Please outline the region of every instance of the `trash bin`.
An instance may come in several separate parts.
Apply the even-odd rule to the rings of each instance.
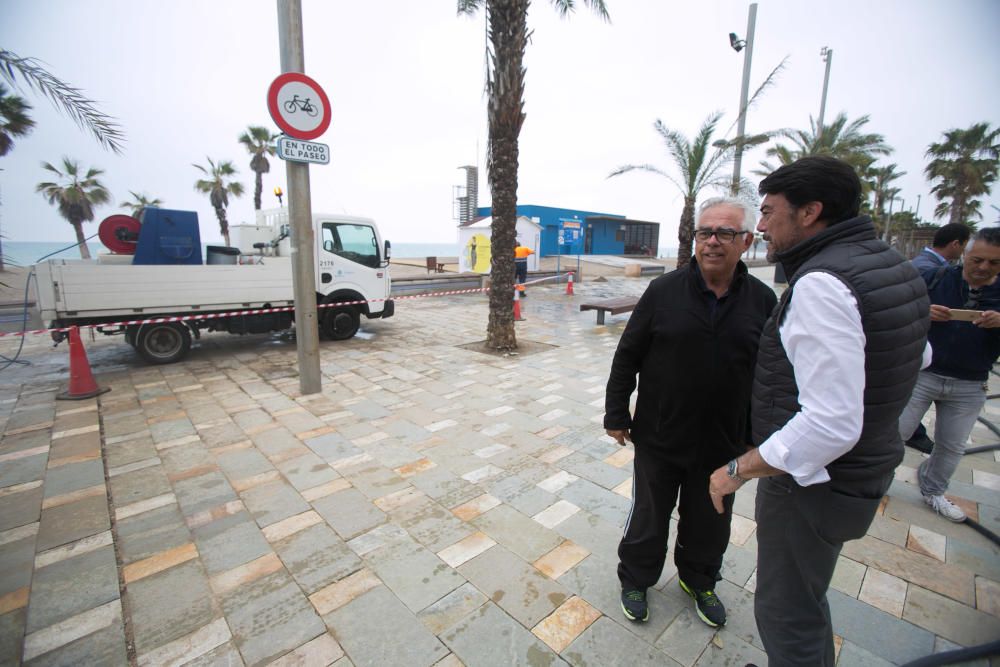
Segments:
[[[222,246],[206,246],[206,265],[236,265],[241,252],[239,248]]]

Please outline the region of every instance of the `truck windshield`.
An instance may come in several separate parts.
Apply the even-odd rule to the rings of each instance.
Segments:
[[[376,238],[373,227],[359,224],[325,222],[322,227],[322,246],[325,251],[339,256],[362,265],[373,268],[379,268],[380,264]]]

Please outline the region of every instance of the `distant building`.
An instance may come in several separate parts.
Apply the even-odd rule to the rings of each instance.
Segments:
[[[516,209],[517,215],[528,217],[541,227],[541,255],[605,254],[610,255],[643,255],[656,256],[659,243],[659,223],[631,220],[622,215],[601,213],[534,205],[519,205]],[[477,211],[478,217],[491,216],[491,207],[478,207]]]
[[[492,217],[478,219],[470,224],[459,227],[459,243],[460,247],[459,264],[459,273],[474,272],[484,274],[490,273],[492,248],[491,243]],[[524,216],[518,216],[516,220],[516,238],[518,244],[532,249],[536,253],[528,257],[528,271],[537,271],[541,228],[539,224]]]

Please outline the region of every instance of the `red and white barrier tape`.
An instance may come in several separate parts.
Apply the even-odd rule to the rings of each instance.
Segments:
[[[294,306],[277,307],[179,316],[172,316],[94,324],[72,325],[82,329],[98,329],[153,324],[203,320],[294,311]],[[429,292],[415,295],[403,295],[392,297],[318,304],[317,309],[384,302],[391,300],[395,301],[452,295],[486,292],[490,288],[475,288],[471,289]],[[58,327],[12,332],[0,332],[0,338],[45,334],[57,332],[68,332],[71,327]],[[526,285],[539,283],[561,277],[557,275],[523,283]]]

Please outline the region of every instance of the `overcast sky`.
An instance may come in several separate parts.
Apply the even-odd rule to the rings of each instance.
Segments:
[[[50,177],[39,163],[69,157],[106,170],[102,179],[114,198],[85,229],[88,236],[133,190],[163,199],[166,207],[198,211],[203,242],[221,239],[209,199],[192,188],[206,157],[235,162],[247,193],[229,204],[230,223],[253,222],[253,175],[238,136],[250,124],[275,127],[266,108],[266,91],[280,71],[275,1],[271,0],[3,0],[0,4],[0,48],[43,60],[54,74],[80,88],[120,122],[128,137],[124,156],[114,156],[37,94],[24,90],[38,127],[0,161],[0,230],[10,241],[72,240],[70,225],[33,188]],[[528,21],[533,34],[526,57],[526,120],[520,138],[519,202],[611,213],[661,223],[661,246],[674,245],[682,200],[671,182],[651,174],[633,173],[607,180],[608,172],[622,164],[650,163],[673,169],[652,124],[656,119],[691,137],[709,112],[726,110],[722,131],[735,124],[744,55],[729,48],[728,32],[745,37],[749,3],[735,0],[606,0],[612,21],[604,22],[583,4],[563,20],[547,0],[534,0]],[[487,129],[484,96],[484,16],[458,17],[454,0],[358,2],[303,0],[305,71],[325,88],[333,106],[333,125],[319,140],[331,146],[331,165],[311,167],[313,210],[372,216],[394,242],[456,242],[452,187],[465,182],[460,165],[480,165],[480,206],[490,203],[485,163]],[[820,47],[834,49],[825,117],[871,115],[869,130],[882,133],[895,151],[888,159],[909,173],[899,181],[906,207],[930,218],[935,203],[923,174],[925,149],[948,129],[983,121],[1000,125],[1000,3],[995,0],[842,0],[838,2],[759,0],[750,90],[787,54],[790,62],[778,82],[748,114],[747,132],[806,126],[819,112],[824,69]],[[285,165],[276,157],[264,182],[264,207],[276,205],[273,186],[285,186]],[[984,221],[997,221],[1000,187],[983,204]],[[764,159],[762,148],[745,155],[744,174]]]

